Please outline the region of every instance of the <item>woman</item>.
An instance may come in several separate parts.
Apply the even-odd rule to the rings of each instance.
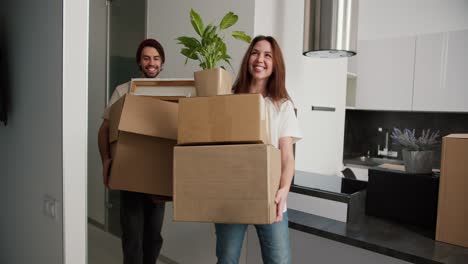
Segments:
[[[243,58],[238,77],[233,87],[233,93],[259,93],[263,95],[270,118],[271,143],[281,151],[281,174],[280,185],[275,197],[275,201],[277,208],[277,217],[274,224],[255,225],[260,242],[263,262],[271,264],[287,264],[291,262],[289,241],[288,220],[286,209],[286,202],[292,180],[294,169],[293,144],[301,138],[298,122],[295,116],[294,107],[285,88],[285,68],[282,53],[275,39],[270,36],[257,36],[252,41],[246,53]],[[217,240],[216,253],[219,264],[233,264],[238,263],[245,233],[247,228],[247,224],[215,224]]]

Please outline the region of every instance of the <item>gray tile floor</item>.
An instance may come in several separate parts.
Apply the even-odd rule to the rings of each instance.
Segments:
[[[88,224],[88,264],[119,264],[123,263],[122,258],[121,246],[119,238],[104,231],[91,224]],[[165,264],[167,263],[158,260],[156,264]]]

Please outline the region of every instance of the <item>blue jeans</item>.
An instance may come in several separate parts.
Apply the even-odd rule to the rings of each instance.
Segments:
[[[253,225],[255,226],[260,243],[263,262],[266,264],[290,264],[291,262],[289,238],[288,219],[287,211],[283,215],[283,220],[278,223],[259,225]],[[248,225],[246,224],[215,224],[216,234],[217,239],[216,246],[216,255],[218,260],[217,264],[238,264],[244,238]]]

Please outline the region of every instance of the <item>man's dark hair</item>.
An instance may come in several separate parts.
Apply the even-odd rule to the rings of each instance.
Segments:
[[[142,51],[145,47],[151,47],[155,48],[158,52],[161,58],[162,63],[166,62],[165,61],[165,55],[164,50],[162,46],[157,40],[153,39],[146,39],[142,41],[139,46],[136,53],[136,60],[137,64],[139,64]]]

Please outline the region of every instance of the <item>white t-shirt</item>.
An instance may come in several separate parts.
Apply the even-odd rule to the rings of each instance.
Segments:
[[[283,137],[292,137],[293,141],[293,144],[300,140],[302,138],[302,134],[299,127],[299,123],[297,119],[294,111],[294,107],[293,103],[289,100],[287,100],[278,105],[275,105],[272,100],[268,97],[265,98],[266,110],[269,116],[269,117],[271,144],[278,148],[279,146],[279,139]]]
[[[293,103],[289,100],[285,101],[276,106],[268,96],[266,99],[265,97],[266,110],[269,117],[270,130],[271,144],[278,148],[279,148],[279,139],[283,137],[292,137],[293,141],[293,144],[302,139],[302,134],[299,127],[299,123],[296,116],[294,111],[294,107]],[[285,202],[285,207],[283,213],[287,211],[287,205]]]
[[[130,91],[130,82],[126,82],[126,83],[121,84],[116,87],[112,95],[102,116],[102,118],[108,120],[109,118],[110,113],[110,109],[112,105],[113,104]]]

